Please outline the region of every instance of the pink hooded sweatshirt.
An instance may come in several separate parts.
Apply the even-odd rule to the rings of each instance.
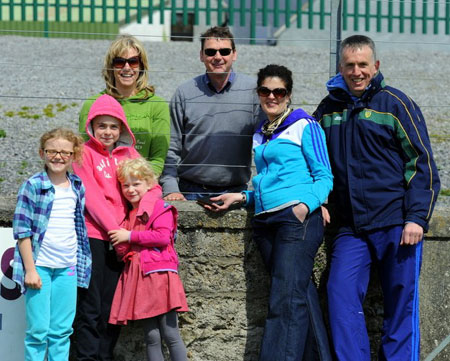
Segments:
[[[84,145],[83,157],[81,165],[73,163],[73,170],[82,180],[86,190],[86,224],[88,232],[88,237],[110,241],[107,231],[120,229],[120,225],[126,216],[126,202],[122,196],[116,170],[118,165],[121,160],[141,157],[135,149],[135,138],[127,122],[122,106],[111,96],[104,94],[97,99],[90,108],[86,125],[86,132],[90,138]],[[110,153],[102,143],[94,137],[92,125],[93,118],[101,115],[109,115],[121,121],[123,125],[119,139]],[[158,193],[158,188],[154,189]]]

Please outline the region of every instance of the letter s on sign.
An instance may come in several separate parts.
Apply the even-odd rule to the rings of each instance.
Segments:
[[[12,280],[12,276],[13,272],[12,268],[10,264],[14,257],[14,248],[10,247],[3,254],[1,260],[1,269],[5,277],[6,277]],[[17,299],[21,296],[19,284],[14,283],[16,287],[12,289],[5,287],[2,282],[0,289],[0,294],[4,299],[12,301]]]

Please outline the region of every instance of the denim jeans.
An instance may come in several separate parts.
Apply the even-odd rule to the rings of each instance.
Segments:
[[[247,184],[236,186],[212,187],[195,183],[180,179],[179,183],[179,187],[180,191],[184,196],[188,200],[196,200],[199,198],[208,196],[211,197],[226,193],[238,193],[242,191],[247,189]]]
[[[323,238],[323,220],[319,209],[311,214],[302,222],[295,216],[291,206],[279,211],[258,215],[253,219],[254,239],[258,246],[264,262],[269,270],[271,278],[271,283],[268,314],[261,346],[259,361],[286,361],[331,360],[327,337],[318,301],[317,293],[311,279],[315,256]],[[313,335],[318,348],[317,352],[306,351],[310,346],[311,335]]]

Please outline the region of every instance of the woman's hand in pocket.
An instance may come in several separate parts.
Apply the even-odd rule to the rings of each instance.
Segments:
[[[292,210],[295,216],[303,223],[307,216],[309,212],[309,208],[303,203],[299,203],[299,204],[293,207]]]

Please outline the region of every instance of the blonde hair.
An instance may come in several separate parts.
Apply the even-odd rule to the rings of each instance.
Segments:
[[[70,129],[59,127],[61,128],[56,128],[46,132],[41,136],[40,141],[40,150],[44,151],[45,146],[46,142],[52,139],[65,139],[73,144],[73,160],[78,163],[80,163],[82,158],[83,146],[83,141],[82,137],[77,134]]]
[[[145,180],[152,184],[156,184],[158,180],[156,175],[154,171],[147,160],[142,157],[132,159],[127,159],[121,162],[117,169],[117,173],[118,179],[122,184],[128,177],[133,177],[141,180]]]
[[[154,86],[148,85],[148,72],[149,68],[147,55],[142,43],[137,39],[131,35],[125,34],[117,37],[111,44],[105,57],[102,73],[106,84],[106,93],[117,99],[124,98],[119,92],[115,85],[115,81],[113,65],[113,59],[122,55],[126,50],[135,49],[138,53],[140,60],[140,69],[138,78],[136,84],[136,93],[140,93],[144,89],[145,93],[143,98],[145,99],[155,92]]]

